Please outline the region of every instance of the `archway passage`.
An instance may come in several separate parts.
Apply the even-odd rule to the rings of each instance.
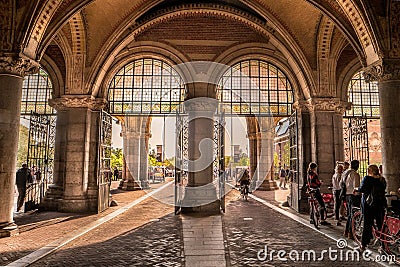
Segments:
[[[26,76],[23,82],[22,89],[20,134],[18,156],[18,167],[21,168],[22,164],[27,164],[31,175],[26,192],[25,205],[21,208],[26,212],[38,208],[42,203],[47,191],[49,185],[53,183],[55,142],[56,132],[56,111],[49,104],[48,100],[52,98],[53,92],[53,86],[48,73],[41,67],[38,73]],[[19,202],[16,209],[21,209]]]

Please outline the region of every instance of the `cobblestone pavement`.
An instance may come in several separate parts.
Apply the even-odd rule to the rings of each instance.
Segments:
[[[134,207],[117,217],[75,240],[54,253],[40,260],[31,266],[141,266],[182,266],[184,261],[183,252],[182,229],[181,221],[179,216],[174,216],[172,207],[159,202],[154,199],[148,199]]]
[[[295,250],[301,253],[305,250],[316,250],[317,254],[317,259],[321,254],[321,250],[330,248],[339,250],[336,242],[305,226],[293,220],[250,198],[248,202],[238,198],[240,193],[232,191],[227,197],[227,211],[223,219],[224,228],[229,252],[230,266],[361,266],[365,267],[374,266],[380,266],[375,263],[369,263],[362,260],[359,262],[331,261],[326,253],[323,260],[318,262],[306,261],[291,261],[285,262],[279,261],[275,253],[272,261],[258,259],[257,254],[260,250],[264,250],[266,245],[268,248],[267,260],[272,250],[285,250],[288,254],[291,250]],[[261,257],[265,256],[265,253],[260,253]],[[347,248],[342,250],[346,252]]]
[[[42,247],[60,238],[64,237],[66,233],[72,232],[101,218],[102,218],[121,207],[144,195],[145,191],[131,191],[113,190],[114,193],[113,198],[118,201],[119,206],[112,207],[100,214],[79,214],[52,212],[40,212],[16,213],[14,219],[19,227],[19,235],[0,239],[0,266],[6,265],[13,261],[17,260]],[[117,187],[118,182],[113,182],[113,188]]]

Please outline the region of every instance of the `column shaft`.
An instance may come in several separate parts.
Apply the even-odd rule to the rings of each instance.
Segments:
[[[380,111],[381,134],[382,146],[382,158],[383,172],[388,184],[387,189],[388,192],[393,191],[397,192],[397,190],[400,186],[400,170],[399,166],[400,152],[400,118],[398,114],[400,113],[400,80],[391,80],[389,81],[382,81],[378,83],[379,89]]]
[[[13,223],[13,217],[14,195],[17,156],[19,136],[20,112],[22,88],[22,84],[23,80],[20,76],[8,74],[0,74],[0,130],[0,197],[0,236],[9,236],[13,234],[13,230],[17,228]]]

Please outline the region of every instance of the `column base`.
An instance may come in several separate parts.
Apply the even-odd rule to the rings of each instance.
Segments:
[[[148,181],[141,181],[141,188],[142,190],[146,190],[150,189],[150,186]]]
[[[119,185],[118,189],[125,190],[125,191],[129,191],[142,190],[142,188],[136,181],[132,180],[122,180]]]
[[[62,200],[63,194],[63,188],[60,186],[54,185],[50,185],[42,202],[41,202],[39,206],[39,210],[53,211],[57,211],[59,206],[60,200]]]
[[[196,213],[201,214],[199,213],[210,214],[220,214],[221,211],[220,206],[220,201],[217,197],[216,190],[215,186],[211,184],[201,186],[197,187],[186,187],[184,197],[182,201],[182,210],[181,208],[182,213]]]
[[[7,237],[15,236],[19,234],[18,226],[14,223],[3,223],[5,224],[0,224],[0,238]]]
[[[85,199],[78,198],[76,199],[60,199],[59,204],[58,211],[62,212],[73,213],[79,213],[92,212],[97,211],[98,201],[97,199],[89,199],[85,198]]]
[[[257,190],[264,191],[273,191],[278,189],[277,183],[275,181],[271,180],[264,180],[261,185],[257,188]]]
[[[216,215],[221,213],[220,204],[221,206],[220,200],[216,200],[211,203],[199,206],[191,207],[182,207],[181,212],[183,214],[199,214],[212,215]]]

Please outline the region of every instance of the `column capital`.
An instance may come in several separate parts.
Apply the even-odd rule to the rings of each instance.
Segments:
[[[369,82],[375,81],[382,82],[392,80],[400,80],[400,59],[381,59],[370,65],[363,70],[363,75],[366,81]]]
[[[313,112],[323,111],[328,112],[335,112],[340,114],[344,114],[345,111],[350,109],[351,107],[351,103],[337,98],[311,98],[307,100],[296,101],[293,105],[294,108],[298,110]]]
[[[186,111],[191,112],[215,112],[218,105],[218,101],[215,100],[215,99],[203,97],[198,97],[200,98],[193,98],[189,100],[184,102],[185,107]]]
[[[24,56],[19,55],[15,56],[0,54],[0,74],[3,73],[15,75],[22,77],[26,75],[37,73],[39,72],[39,64],[35,61],[28,58]]]
[[[101,98],[94,98],[93,96],[81,95],[70,95],[66,96],[63,96],[59,98],[53,99],[49,99],[49,105],[59,111],[62,110],[66,110],[72,108],[86,108],[92,110],[101,110],[106,106],[107,102],[105,99]]]

